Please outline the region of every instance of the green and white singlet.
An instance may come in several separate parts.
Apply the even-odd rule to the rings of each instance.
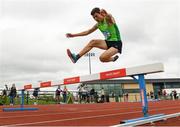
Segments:
[[[103,18],[105,19],[101,22],[99,22],[97,26],[98,28],[103,34],[105,38],[105,40],[110,41],[120,41],[121,39],[120,33],[118,28],[116,24],[115,23],[110,25],[107,23],[106,18]]]

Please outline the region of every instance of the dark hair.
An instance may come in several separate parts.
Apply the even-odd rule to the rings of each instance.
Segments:
[[[91,14],[92,15],[94,15],[96,13],[100,13],[100,8],[96,7],[92,9]]]

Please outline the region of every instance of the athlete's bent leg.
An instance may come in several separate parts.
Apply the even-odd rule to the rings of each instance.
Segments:
[[[113,56],[118,53],[118,49],[117,49],[113,47],[112,47],[107,50],[102,54],[101,55],[99,58],[101,62],[107,62],[114,61],[118,59],[118,58],[117,54],[114,58]]]
[[[100,39],[94,39],[96,40],[91,40],[79,53],[79,55],[80,57],[84,55],[90,51],[91,49],[95,47],[98,48],[106,50],[108,49],[107,45],[105,41]]]
[[[73,53],[70,53],[72,52],[68,49],[67,48],[67,53],[73,63],[76,63],[78,59],[88,52],[93,48],[95,47],[98,48],[106,50],[108,49],[106,42],[103,40],[98,39],[96,40],[92,40],[80,51],[77,55]]]

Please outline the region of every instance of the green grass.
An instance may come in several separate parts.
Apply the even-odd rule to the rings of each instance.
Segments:
[[[37,100],[28,98],[28,104],[27,102],[27,98],[24,99],[24,104],[27,105],[27,104],[30,105],[34,104],[34,102],[37,102],[39,104],[45,104],[43,105],[50,104],[55,104],[56,102],[54,98],[50,96],[41,96],[43,97],[39,97]],[[0,96],[0,104],[6,105],[10,105],[10,98],[8,97],[4,97]],[[20,105],[21,103],[21,98],[20,97],[16,97],[14,101],[15,101],[15,105]]]

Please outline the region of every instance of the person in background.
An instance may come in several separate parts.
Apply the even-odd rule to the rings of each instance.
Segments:
[[[14,100],[17,94],[17,92],[15,84],[12,84],[12,87],[11,87],[9,95],[10,99],[10,105],[14,105],[15,103],[15,101]]]
[[[167,95],[166,90],[163,90],[163,96],[166,101],[167,98],[166,97]]]
[[[86,99],[85,103],[90,103],[90,90],[88,86],[86,84],[84,87],[86,94]]]
[[[171,100],[174,100],[174,92],[172,90],[170,94]]]
[[[7,94],[8,96],[7,92],[8,88],[7,90],[7,85],[5,85],[5,87],[2,92],[2,97],[3,105],[5,105],[7,101]]]
[[[56,90],[56,103],[59,104],[60,104],[60,94],[62,91],[59,85],[58,88]]]
[[[83,84],[80,84],[77,89],[78,89],[78,95],[79,103],[81,103],[82,99],[82,90]]]
[[[151,90],[150,92],[150,96],[152,100],[154,98],[154,94]]]
[[[115,93],[113,92],[112,91],[111,95],[113,99],[113,102],[115,102]]]
[[[94,98],[95,90],[93,87],[90,91],[90,99],[91,103],[94,102]]]
[[[129,95],[126,91],[125,96],[125,100],[123,101],[128,102],[130,100],[128,99],[129,97],[128,98]]]
[[[85,88],[85,84],[82,88],[82,99],[84,103],[87,103],[87,89]]]
[[[178,91],[174,90],[174,95],[173,93],[174,96],[175,101],[177,98],[177,92]]]
[[[5,89],[7,93],[8,96],[8,89],[9,91],[7,84],[5,84]]]
[[[101,97],[101,103],[104,103],[105,99],[105,92],[103,87],[102,87],[100,92],[101,94],[100,93]]]
[[[67,93],[68,91],[65,85],[64,88],[62,92],[63,98],[63,103],[66,103],[67,101]]]
[[[33,95],[35,99],[34,105],[37,105],[38,95],[38,94],[40,90],[39,88],[35,88],[33,92]]]
[[[7,92],[6,87],[5,87],[2,92],[2,96],[7,96]]]

